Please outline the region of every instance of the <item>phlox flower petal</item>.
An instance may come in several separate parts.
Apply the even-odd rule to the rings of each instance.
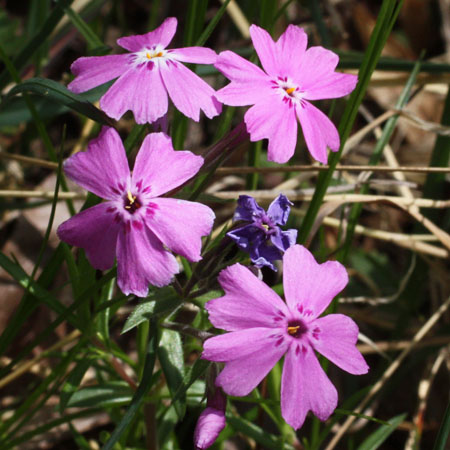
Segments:
[[[316,350],[340,368],[355,375],[366,374],[369,368],[361,354],[356,348],[356,344],[358,336],[358,328],[352,319],[347,316],[340,314],[331,314],[315,320],[315,324],[321,329],[320,338],[314,341],[314,346]]]
[[[286,354],[283,368],[281,386],[281,405],[282,415],[286,422],[295,429],[299,429],[303,424],[307,413],[310,409],[322,422],[330,416],[337,406],[337,391],[321,367],[312,349],[308,349],[306,352],[298,351],[296,346],[292,345]]]
[[[285,195],[280,195],[272,201],[268,208],[267,213],[276,224],[284,226],[287,222],[289,215],[290,211],[290,207],[292,204]]]
[[[199,203],[182,200],[166,198],[156,198],[151,201],[156,207],[153,214],[148,217],[146,221],[147,224],[164,244],[172,251],[192,261],[199,261],[201,258],[200,254],[201,250],[201,240],[195,238],[198,236],[203,236],[209,234],[213,224],[215,216],[210,208]]]
[[[244,195],[239,196],[238,203],[233,219],[235,221],[246,221],[251,223],[241,227],[233,229],[226,234],[231,238],[241,249],[249,253],[252,262],[258,267],[266,266],[275,271],[277,270],[273,262],[280,259],[284,251],[296,242],[297,230],[293,230],[282,231],[279,226],[286,223],[289,215],[291,202],[281,193],[270,205],[267,214],[256,202],[252,197]]]
[[[189,63],[200,64],[212,64],[216,61],[217,57],[216,53],[212,50],[208,48],[200,47],[189,47],[185,48],[171,49],[171,55],[175,57],[177,61]]]
[[[64,170],[67,176],[82,187],[102,198],[110,200],[116,198],[119,191],[124,189],[127,185],[130,173],[124,148],[119,136],[113,128],[104,127],[99,136],[95,139],[90,141],[86,152],[78,152],[64,162]]]
[[[216,386],[220,386],[227,394],[237,396],[243,396],[247,395],[258,385],[274,366],[282,357],[287,349],[287,343],[283,341],[280,345],[276,346],[273,344],[272,329],[265,330],[259,334],[259,340],[246,344],[254,351],[241,359],[234,359],[228,362],[225,367],[216,379]]]
[[[355,88],[357,81],[357,76],[350,74],[339,73],[334,71],[339,61],[338,55],[333,52],[322,47],[310,47],[304,54],[297,74],[295,78],[299,83],[305,92],[304,97],[309,100],[318,100],[326,98],[337,98],[349,94]]]
[[[277,294],[264,283],[252,274],[249,269],[239,264],[236,264],[221,271],[219,277],[219,281],[222,287],[225,291],[225,296],[209,301],[205,306],[209,313],[211,323],[217,328],[221,328],[230,331],[244,330],[248,328],[259,327],[268,327],[272,323],[270,318],[276,316],[280,313],[287,313],[286,305]]]
[[[154,67],[148,65],[130,69],[119,78],[110,88],[100,100],[100,107],[111,117],[117,120],[121,118],[124,113],[130,109],[134,112],[135,121],[139,124],[151,123],[156,121],[167,113],[168,109],[168,97],[167,92],[161,78],[160,71]]]
[[[118,263],[117,272],[117,283],[122,292],[126,295],[133,293],[139,297],[146,297],[148,290],[148,285],[151,284],[160,287],[167,285],[171,282],[174,275],[179,272],[179,266],[174,256],[164,249],[163,245],[157,237],[140,222],[133,222],[133,224],[139,223],[139,226],[128,229],[123,229],[119,235],[117,247],[117,259]]]
[[[141,50],[143,48],[161,45],[164,49],[171,42],[176,32],[177,26],[177,19],[173,17],[168,17],[157,29],[142,35],[137,35],[119,38],[117,42],[120,46],[129,51],[134,52]]]
[[[171,140],[165,133],[152,133],[147,135],[136,158],[132,178],[134,183],[148,186],[150,190],[152,197],[157,197],[181,185],[195,175],[203,164],[203,158],[188,151],[174,151]]]
[[[280,37],[276,43],[276,53],[278,61],[278,70],[287,73],[291,71],[294,73],[298,72],[305,53],[308,39],[305,31],[299,27],[291,24]]]
[[[305,102],[296,108],[297,113],[306,143],[312,155],[316,160],[325,164],[327,163],[327,147],[334,151],[338,151],[340,144],[340,139],[336,128],[329,118],[325,114],[308,102]]]
[[[77,77],[68,85],[68,89],[75,93],[81,93],[119,77],[128,70],[127,64],[130,60],[130,56],[126,54],[120,55],[110,55],[95,57],[82,57],[76,60],[71,66],[71,71]]]
[[[283,261],[284,274],[283,279],[283,285],[286,302],[290,309],[295,309],[301,304],[304,310],[311,311],[311,317],[316,318],[325,310],[336,295],[345,287],[348,282],[348,276],[344,267],[338,261],[328,261],[322,264],[318,264],[311,253],[303,246],[295,245],[286,252]],[[303,270],[298,270],[300,266]]]
[[[259,58],[264,71],[271,76],[277,76],[279,71],[278,48],[267,31],[255,25],[251,25],[249,30],[253,45]]]
[[[273,101],[278,95],[274,92],[264,100],[257,103],[248,110],[244,117],[251,140],[256,141],[266,138],[269,140],[268,151],[268,159],[280,163],[285,163],[291,158],[295,151],[297,139],[297,125],[296,110],[293,106],[286,102]]]
[[[202,110],[208,118],[216,117],[221,111],[221,104],[215,97],[215,91],[203,80],[183,65],[175,62],[168,62],[166,67],[161,70],[161,75],[169,95],[176,108],[188,117],[192,118],[193,120],[198,121],[200,116],[200,110]]]
[[[100,270],[106,270],[111,268],[114,264],[116,249],[116,243],[119,232],[121,228],[120,224],[114,220],[109,209],[111,206],[106,202],[94,206],[78,213],[60,225],[57,232],[60,239],[71,245],[84,248],[87,258],[92,266]]]

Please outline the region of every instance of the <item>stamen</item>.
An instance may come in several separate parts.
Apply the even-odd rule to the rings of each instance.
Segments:
[[[290,87],[292,88],[285,89],[286,93],[289,95],[290,95],[297,89],[294,87]]]
[[[133,204],[136,199],[136,196],[134,196],[130,193],[132,192],[128,190],[127,195],[127,197],[130,202],[130,204]]]
[[[158,57],[162,57],[164,55],[162,51],[159,52],[155,54],[151,54],[150,52],[148,52],[146,54],[147,59],[151,60],[153,58]]]
[[[300,328],[300,325],[295,325],[297,326],[288,326],[287,329],[289,334],[293,336],[296,336]]]
[[[127,202],[125,202],[124,208],[129,212],[132,214],[138,209],[142,206],[137,199],[136,195],[132,195],[131,191],[127,191]]]

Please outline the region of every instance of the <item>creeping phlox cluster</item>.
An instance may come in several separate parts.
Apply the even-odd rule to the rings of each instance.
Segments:
[[[307,249],[295,244],[298,231],[279,229],[287,223],[291,202],[280,194],[265,211],[249,196],[239,197],[234,220],[245,224],[229,232],[228,237],[249,254],[256,267],[268,266],[275,270],[274,260],[283,259],[285,302],[246,267],[236,263],[223,270],[218,277],[225,294],[206,303],[211,324],[228,332],[205,341],[202,358],[226,364],[208,393],[208,405],[198,421],[194,436],[196,448],[204,449],[211,445],[225,425],[226,394],[240,396],[249,394],[284,355],[281,391],[281,408],[284,419],[295,429],[300,428],[310,410],[321,420],[327,419],[337,406],[337,392],[318,362],[315,350],[351,374],[366,374],[368,367],[356,347],[358,328],[349,317],[339,314],[320,316],[332,300],[347,285],[348,277],[343,265],[333,261],[319,265]],[[198,122],[201,109],[209,119],[221,113],[222,104],[250,107],[243,118],[252,142],[268,138],[268,159],[280,163],[287,162],[295,151],[298,121],[312,158],[327,163],[327,148],[338,151],[339,136],[333,123],[309,101],[344,96],[353,90],[358,79],[354,76],[337,72],[338,55],[321,47],[307,48],[307,36],[303,29],[291,24],[275,43],[263,28],[250,26],[251,38],[263,70],[229,50],[216,55],[213,50],[200,47],[167,49],[177,29],[176,18],[169,18],[155,30],[146,34],[121,38],[116,42],[130,53],[78,58],[71,68],[76,77],[68,86],[74,93],[82,92],[116,79],[100,101],[100,106],[111,118],[118,119],[130,109],[138,124],[153,123],[166,117],[169,99],[186,116]],[[201,238],[211,232],[215,216],[210,208],[202,204],[163,196],[195,176],[203,164],[203,158],[188,151],[174,151],[170,137],[163,133],[151,133],[144,138],[131,173],[123,145],[115,129],[105,127],[97,138],[89,143],[87,150],[71,156],[63,165],[67,176],[106,201],[82,211],[58,227],[58,235],[65,242],[83,248],[92,266],[100,270],[110,269],[117,259],[117,283],[123,293],[146,297],[149,284],[161,287],[169,284],[179,269],[174,253],[193,261],[201,260]],[[184,66],[183,62],[213,65],[232,82],[216,92],[204,81]]]

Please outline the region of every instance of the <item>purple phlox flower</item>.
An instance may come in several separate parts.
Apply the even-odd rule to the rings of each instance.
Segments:
[[[286,304],[277,294],[242,265],[236,264],[224,269],[219,276],[219,281],[225,292],[225,296],[209,301],[206,305],[212,325],[230,332],[205,340],[202,359],[225,363],[225,367],[216,379],[216,385],[221,387],[228,395],[245,396],[253,390],[284,355],[284,362],[281,385],[281,409],[283,418],[295,429],[301,428],[309,409],[322,421],[331,415],[337,404],[337,391],[321,367],[315,352],[320,353],[342,369],[352,374],[367,374],[368,366],[356,346],[358,327],[349,317],[341,314],[332,314],[320,317],[331,301],[347,284],[348,278],[345,268],[334,260],[319,265],[304,246],[294,245],[285,252],[283,259],[283,282]]]
[[[130,172],[124,147],[118,134],[114,129],[105,127],[97,139],[91,141],[86,152],[79,152],[65,161],[64,168],[67,176],[84,188],[107,201],[80,212],[59,226],[57,233],[61,240],[84,249],[88,259],[94,268],[104,270],[111,268],[117,257],[117,281],[120,289],[127,295],[131,293],[144,298],[148,292],[148,284],[163,286],[169,284],[174,274],[179,273],[179,266],[174,256],[166,248],[193,261],[201,260],[201,237],[210,233],[215,216],[210,208],[199,203],[161,197],[165,193],[179,186],[196,174],[203,163],[203,158],[188,151],[174,151],[170,138],[162,133],[153,133],[146,136],[136,158],[133,173]]]
[[[338,132],[328,117],[308,101],[313,100],[327,99],[345,96],[354,89],[358,78],[354,75],[339,73],[335,71],[338,61],[338,55],[320,46],[307,48],[307,36],[303,29],[291,24],[275,43],[269,34],[261,28],[252,24],[250,31],[252,41],[264,70],[230,51],[220,53],[215,65],[232,82],[216,93],[217,99],[227,105],[240,106],[254,105],[246,112],[244,119],[252,142],[268,138],[268,160],[283,164],[291,158],[295,150],[297,139],[297,119],[300,123],[306,144],[313,158],[323,163],[327,163],[327,146],[333,151],[338,151],[340,143]]]
[[[226,233],[239,247],[250,254],[251,261],[258,267],[267,266],[276,271],[273,261],[281,259],[284,252],[290,247],[295,244],[297,236],[297,230],[293,229],[282,231],[279,227],[285,225],[289,215],[291,202],[281,193],[270,205],[267,212],[256,203],[255,199],[250,196],[244,195],[239,196],[238,203],[233,220],[236,221],[246,221],[251,223]]]
[[[207,407],[199,416],[194,433],[194,444],[197,449],[201,450],[209,448],[216,440],[220,433],[224,428],[226,424],[225,416],[226,404],[226,397],[221,388],[214,387],[212,392],[208,392]]]
[[[177,19],[172,17],[167,19],[156,29],[146,34],[119,38],[117,44],[130,52],[125,54],[88,57],[81,57],[72,64],[71,69],[76,77],[68,86],[71,91],[78,93],[86,91],[114,79],[118,78],[100,100],[100,107],[111,117],[117,120],[128,110],[133,111],[136,122],[141,124],[154,122],[168,112],[168,95],[176,108],[189,118],[199,122],[200,110],[204,112],[209,119],[221,113],[221,105],[215,97],[215,91],[203,80],[182,64],[182,62],[205,64],[213,64],[218,56],[213,50],[201,47],[189,47],[178,49],[166,49],[175,34],[177,26]]]

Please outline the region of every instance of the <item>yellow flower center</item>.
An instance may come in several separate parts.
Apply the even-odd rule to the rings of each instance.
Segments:
[[[293,336],[296,336],[300,328],[300,325],[295,325],[297,326],[288,326],[287,329],[288,333]]]
[[[146,56],[150,61],[152,58],[159,57],[163,56],[163,52],[160,51],[156,53],[151,54],[153,53],[148,52],[147,51]]]

